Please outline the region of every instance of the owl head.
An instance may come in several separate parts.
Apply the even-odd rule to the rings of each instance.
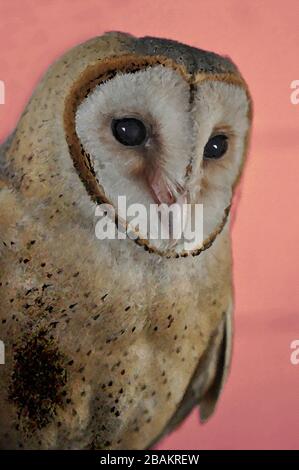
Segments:
[[[251,119],[251,102],[247,86],[235,65],[227,58],[169,40],[148,37],[138,38],[122,33],[109,33],[76,47],[51,67],[30,103],[31,115],[39,116],[40,126],[48,143],[55,141],[53,153],[56,167],[72,166],[72,184],[80,184],[94,205],[105,203],[115,209],[116,224],[125,228],[129,224],[135,235],[134,241],[159,255],[177,257],[198,254],[211,245],[226,223],[235,186],[244,164]],[[191,208],[188,217],[192,219],[195,205],[203,205],[203,235],[200,242],[188,250],[182,238],[153,238],[150,230],[142,230],[117,212],[119,196],[125,197],[127,206],[138,204],[143,206],[147,216],[152,205],[162,208],[187,204]],[[41,137],[39,159],[44,171],[54,163],[45,158],[45,142]],[[27,169],[26,175],[31,175],[31,184],[37,176]]]

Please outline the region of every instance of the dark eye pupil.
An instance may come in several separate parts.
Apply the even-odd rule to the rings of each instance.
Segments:
[[[228,139],[226,135],[219,134],[221,135],[212,136],[214,137],[210,138],[206,145],[204,149],[204,158],[209,159],[218,159],[222,157],[226,152],[228,147]]]
[[[138,146],[142,144],[146,141],[147,135],[147,131],[145,126],[143,122],[135,118],[123,118],[121,119],[113,119],[111,125],[112,132],[115,138],[122,144],[126,146]]]

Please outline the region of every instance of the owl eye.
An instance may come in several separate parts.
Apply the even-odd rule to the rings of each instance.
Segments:
[[[206,159],[218,159],[222,157],[226,152],[228,148],[228,140],[227,136],[223,134],[219,134],[212,137],[211,137],[205,146],[203,155],[205,160]]]
[[[117,141],[126,146],[139,146],[145,143],[147,139],[147,130],[145,124],[140,120],[134,118],[126,117],[128,118],[113,119],[111,123],[111,127],[113,135]]]

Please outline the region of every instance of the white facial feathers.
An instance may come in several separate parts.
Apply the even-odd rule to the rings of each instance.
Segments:
[[[114,78],[96,87],[78,108],[76,116],[76,130],[79,138],[84,148],[91,157],[95,171],[111,202],[119,195],[126,195],[129,203],[137,202],[147,204],[151,198],[150,192],[142,179],[134,177],[136,170],[144,158],[154,161],[159,164],[167,177],[173,182],[183,187],[186,173],[186,168],[191,159],[194,145],[194,133],[192,127],[192,118],[190,114],[189,94],[189,85],[178,73],[171,69],[160,66],[156,66],[134,73],[119,74]],[[151,129],[151,135],[146,145],[146,157],[140,148],[125,147],[115,140],[111,131],[111,120],[127,116],[135,117],[146,123]]]
[[[106,195],[113,205],[116,205],[118,196],[125,196],[128,204],[140,203],[147,208],[154,203],[153,194],[142,172],[151,171],[154,166],[158,168],[167,185],[176,198],[182,193],[189,193],[191,203],[203,204],[204,216],[204,241],[210,238],[220,228],[232,198],[232,188],[240,172],[243,161],[247,135],[250,124],[249,111],[249,100],[244,88],[240,85],[207,77],[198,80],[191,97],[190,85],[176,70],[160,65],[156,65],[134,73],[120,73],[110,80],[95,87],[78,107],[76,115],[76,132],[84,149],[90,156],[96,176]],[[112,120],[124,117],[134,117],[142,121],[150,130],[149,138],[143,148],[125,146],[116,140],[111,129]],[[203,156],[205,147],[211,136],[225,134],[228,138],[228,150],[220,160],[204,160]]]

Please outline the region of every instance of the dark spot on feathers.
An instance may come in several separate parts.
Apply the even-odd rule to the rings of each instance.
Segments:
[[[18,410],[18,417],[23,420],[28,430],[32,431],[43,428],[52,420],[56,413],[57,408],[63,406],[63,397],[67,380],[65,368],[64,367],[65,359],[52,339],[47,338],[45,329],[23,338],[22,342],[16,348],[14,354],[14,367],[11,382],[9,389],[9,400],[15,404]]]
[[[43,284],[42,288],[42,292],[43,291],[48,288],[52,286],[52,284],[45,284],[47,283]]]
[[[170,315],[166,318],[170,321],[169,322],[167,326],[167,328],[170,328],[174,320],[174,317],[171,315]]]
[[[74,304],[69,305],[69,309],[73,309],[74,307],[78,305],[78,303],[74,303]]]
[[[26,296],[35,291],[38,291],[38,289],[33,287],[33,288],[27,290],[25,294]]]

